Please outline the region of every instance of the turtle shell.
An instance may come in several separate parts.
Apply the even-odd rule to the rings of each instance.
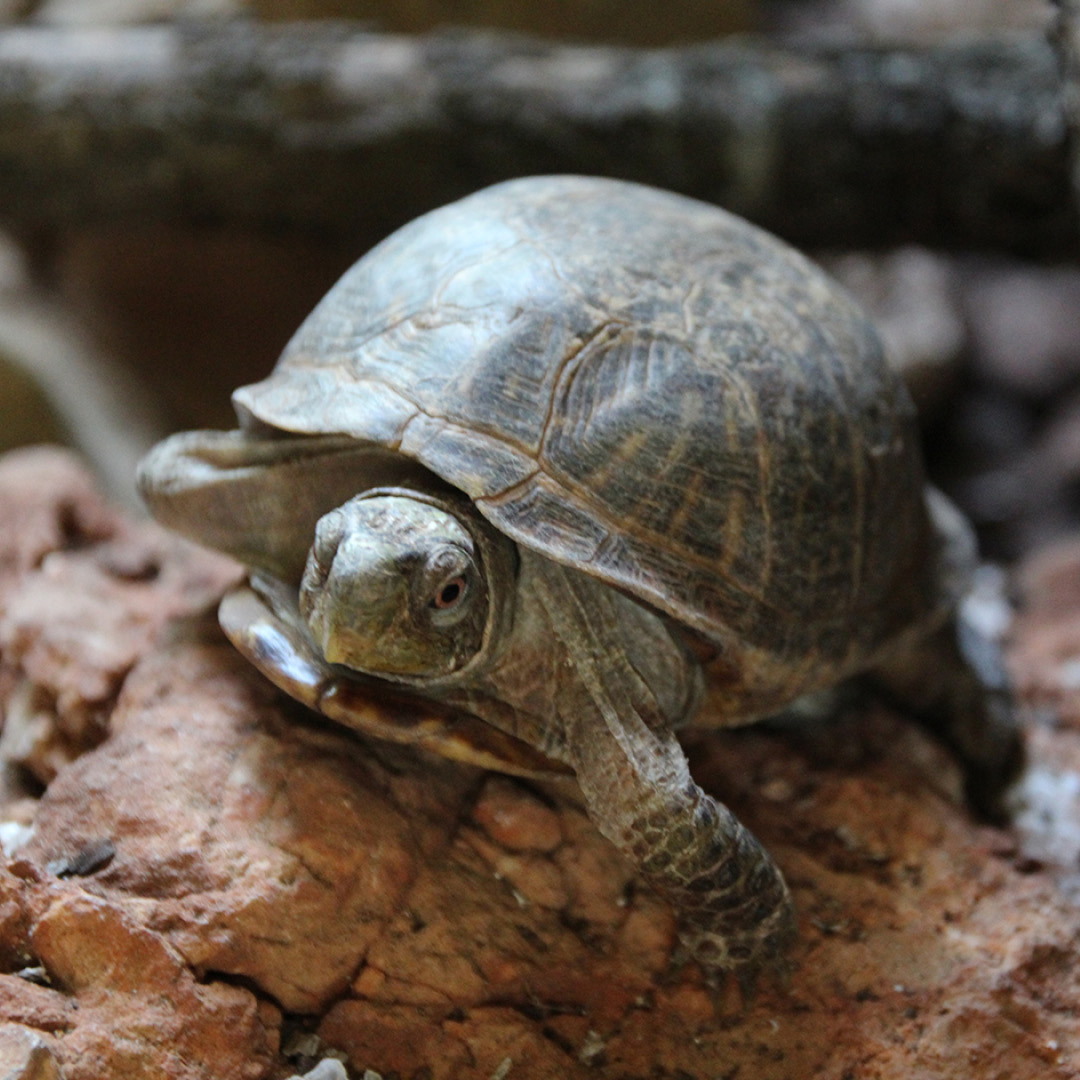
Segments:
[[[234,393],[242,426],[301,434],[344,435],[405,455],[467,494],[490,521],[515,541],[622,589],[736,654],[748,647],[788,665],[825,659],[835,668],[856,666],[903,627],[923,617],[931,601],[922,469],[912,404],[900,378],[887,366],[877,334],[854,302],[818,268],[779,240],[712,205],[631,183],[583,177],[541,177],[505,182],[421,217],[389,237],[351,268],[300,327],[269,378]]]

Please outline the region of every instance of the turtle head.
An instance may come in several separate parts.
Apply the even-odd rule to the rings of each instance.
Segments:
[[[409,490],[383,489],[364,493],[323,516],[318,523],[300,587],[299,606],[314,643],[327,661],[369,674],[413,684],[425,683],[458,673],[484,653],[512,600],[513,545],[479,518],[472,509]]]

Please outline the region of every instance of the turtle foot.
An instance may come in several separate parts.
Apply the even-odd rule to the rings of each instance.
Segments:
[[[785,896],[785,901],[763,920],[748,928],[734,929],[726,920],[708,929],[688,926],[680,932],[678,949],[675,960],[677,970],[690,961],[698,965],[711,992],[715,995],[722,994],[733,978],[737,982],[744,1005],[749,1003],[762,983],[788,988],[794,968],[792,951],[797,938],[797,926],[789,899]]]

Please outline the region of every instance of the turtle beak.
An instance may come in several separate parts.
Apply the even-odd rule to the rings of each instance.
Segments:
[[[407,580],[395,571],[394,563],[363,543],[350,542],[352,538],[339,534],[322,553],[322,561],[310,555],[299,592],[299,609],[307,624],[313,641],[326,662],[346,666],[353,670],[388,675],[414,673],[408,665],[400,673],[394,661],[397,657],[380,645],[409,637],[397,625],[408,619],[408,597]],[[321,522],[315,546],[321,546],[323,527]]]

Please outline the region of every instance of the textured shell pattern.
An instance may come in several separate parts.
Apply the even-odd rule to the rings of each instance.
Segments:
[[[925,608],[923,479],[910,398],[883,358],[879,339],[854,302],[809,261],[767,234],[711,205],[628,183],[568,176],[509,181],[419,218],[378,245],[342,278],[296,333],[271,376],[233,396],[242,423],[298,433],[344,433],[410,456],[471,497],[485,516],[516,541],[619,587],[720,643],[745,643],[787,660],[866,655]]]

